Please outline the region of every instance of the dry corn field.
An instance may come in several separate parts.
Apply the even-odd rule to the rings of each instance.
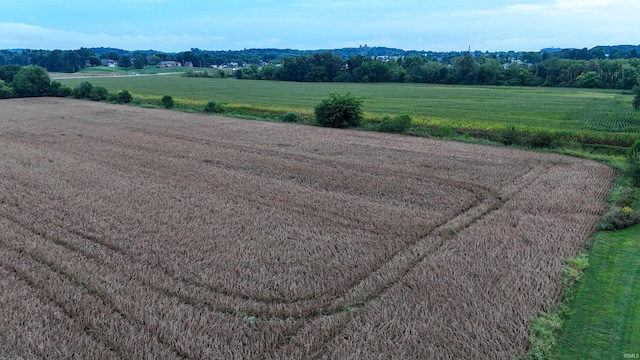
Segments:
[[[244,120],[65,99],[37,98],[0,100],[0,358],[169,359],[303,359],[514,358],[527,351],[529,319],[561,296],[560,275],[565,258],[577,255],[607,207],[606,198],[616,175],[611,168],[591,161],[555,155],[386,134]]]

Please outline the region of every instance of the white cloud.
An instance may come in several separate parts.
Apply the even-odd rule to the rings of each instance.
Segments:
[[[556,0],[553,8],[559,9],[563,9],[570,10],[609,6],[615,4],[622,4],[627,3],[630,1],[618,0]]]
[[[212,48],[224,40],[224,37],[212,35],[170,34],[157,33],[153,35],[111,35],[103,33],[91,34],[47,28],[21,23],[0,23],[0,49],[22,48],[39,49],[77,49],[81,47],[94,47],[98,46],[119,48],[132,50],[137,49],[156,49],[164,51],[184,51],[193,47]]]

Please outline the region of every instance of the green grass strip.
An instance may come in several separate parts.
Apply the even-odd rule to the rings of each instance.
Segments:
[[[640,224],[620,231],[600,232],[595,236],[590,254],[590,268],[586,271],[582,280],[576,287],[573,299],[568,303],[569,315],[563,325],[557,341],[556,354],[559,359],[613,359],[636,358],[640,353]]]

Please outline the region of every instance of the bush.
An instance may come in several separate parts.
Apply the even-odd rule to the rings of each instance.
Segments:
[[[50,91],[51,89],[51,96],[60,97],[67,97],[71,96],[72,92],[71,88],[56,81],[52,81]]]
[[[296,123],[300,121],[300,117],[297,114],[290,112],[287,113],[281,116],[281,121],[283,122],[292,123]]]
[[[433,137],[444,138],[452,138],[456,136],[456,132],[450,126],[444,125],[439,125],[441,126],[437,126],[431,130],[431,134]]]
[[[13,88],[10,87],[5,84],[3,80],[0,80],[0,99],[5,99],[13,97],[14,93]]]
[[[161,102],[163,107],[167,109],[170,109],[174,107],[174,101],[172,97],[168,95],[166,95],[162,97]]]
[[[122,104],[126,104],[130,103],[133,99],[132,95],[129,91],[125,90],[121,90],[117,95],[117,102]]]
[[[502,132],[502,143],[508,146],[509,145],[522,145],[523,142],[522,133],[514,127],[513,127]]]
[[[389,116],[384,116],[381,120],[377,127],[377,130],[382,132],[397,133],[403,133],[407,131],[411,127],[412,121],[411,117],[405,113],[394,118],[392,118]]]
[[[109,94],[107,89],[103,87],[99,86],[91,88],[90,96],[89,98],[94,101],[103,101],[108,99]]]
[[[554,140],[553,134],[547,131],[540,130],[533,132],[530,137],[528,145],[535,148],[550,148]]]
[[[627,170],[627,174],[630,178],[631,179],[631,183],[633,186],[640,187],[640,158],[635,158],[637,159],[630,159],[629,164]]]
[[[48,74],[44,68],[33,65],[29,65],[20,68],[13,78],[12,85],[15,96],[20,97],[45,96],[50,95],[50,90],[51,82]]]
[[[226,108],[223,103],[218,103],[214,101],[210,101],[205,105],[204,110],[204,112],[222,114],[226,112]]]
[[[343,95],[332,93],[328,99],[325,99],[315,107],[315,115],[317,123],[322,126],[328,127],[341,128],[358,126],[362,120],[363,115],[362,106],[363,100],[359,98],[354,97],[348,93]]]
[[[628,163],[627,175],[630,177],[632,185],[640,187],[640,140],[638,140],[629,148],[627,156],[628,156]]]
[[[91,96],[91,92],[93,87],[91,83],[87,81],[82,81],[78,86],[74,88],[72,92],[72,96],[77,99],[89,99]]]
[[[640,223],[640,213],[639,213],[628,206],[623,207],[616,207],[609,211],[604,217],[603,221],[598,228],[601,230],[616,230],[623,229],[630,226]]]

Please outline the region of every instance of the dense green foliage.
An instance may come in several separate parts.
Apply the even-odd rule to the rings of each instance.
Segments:
[[[281,120],[282,122],[295,123],[300,122],[300,118],[297,114],[292,112],[289,112],[281,116]]]
[[[5,81],[3,82],[9,83],[13,82],[13,77],[17,74],[21,67],[22,66],[16,65],[11,64],[9,65],[0,66],[0,80]]]
[[[355,97],[348,93],[343,95],[332,93],[329,98],[322,100],[314,109],[316,121],[320,126],[339,128],[355,127],[361,123],[363,116],[362,106],[363,100]]]
[[[119,91],[116,98],[116,102],[124,104],[126,104],[130,103],[133,99],[133,97],[131,93],[127,90],[122,90],[120,91]]]
[[[20,68],[13,78],[11,85],[16,97],[25,97],[46,96],[50,95],[50,91],[51,81],[48,74],[44,68],[33,65],[29,65]]]
[[[203,112],[222,114],[226,112],[226,107],[221,103],[213,101],[209,101],[205,106],[203,110],[205,111]]]
[[[168,95],[164,95],[161,100],[162,106],[167,109],[169,109],[173,108],[175,104],[173,99],[172,96]]]
[[[206,51],[198,49],[170,54],[153,51],[131,51],[97,48],[60,51],[28,50],[17,52],[0,51],[0,64],[35,64],[56,72],[75,72],[85,68],[100,65],[102,61],[113,60],[122,68],[144,69],[146,65],[154,66],[161,61],[170,60],[203,68],[222,66],[234,69],[237,79],[277,80],[308,82],[399,82],[449,84],[540,86],[554,86],[596,88],[630,89],[637,84],[640,71],[637,46],[596,47],[591,49],[545,49],[539,52],[453,52],[407,51],[396,49],[364,46],[359,48],[334,49],[329,52],[268,49],[248,49],[240,51]],[[190,72],[190,76],[209,76],[209,72]],[[212,72],[218,76],[225,74]]]
[[[383,132],[396,133],[404,133],[409,130],[412,124],[412,119],[410,115],[402,114],[395,117],[392,117],[388,115],[383,116],[376,128],[376,130]]]
[[[88,81],[82,81],[78,86],[73,88],[72,92],[72,96],[77,99],[86,99],[90,98],[91,92],[93,85]]]
[[[629,162],[627,171],[629,178],[630,176],[631,181],[634,186],[640,187],[640,140],[638,140],[628,149],[628,160]]]
[[[636,111],[639,111],[640,109],[640,86],[636,86],[633,90],[635,95],[634,98],[632,105]]]
[[[67,97],[72,96],[72,89],[69,87],[57,81],[52,81],[51,84],[51,96],[62,97]]]
[[[13,97],[14,96],[14,92],[12,87],[7,86],[3,80],[0,80],[0,99],[4,99]]]
[[[105,88],[101,86],[96,86],[91,89],[89,98],[94,101],[103,101],[108,99],[109,95],[108,90]]]

